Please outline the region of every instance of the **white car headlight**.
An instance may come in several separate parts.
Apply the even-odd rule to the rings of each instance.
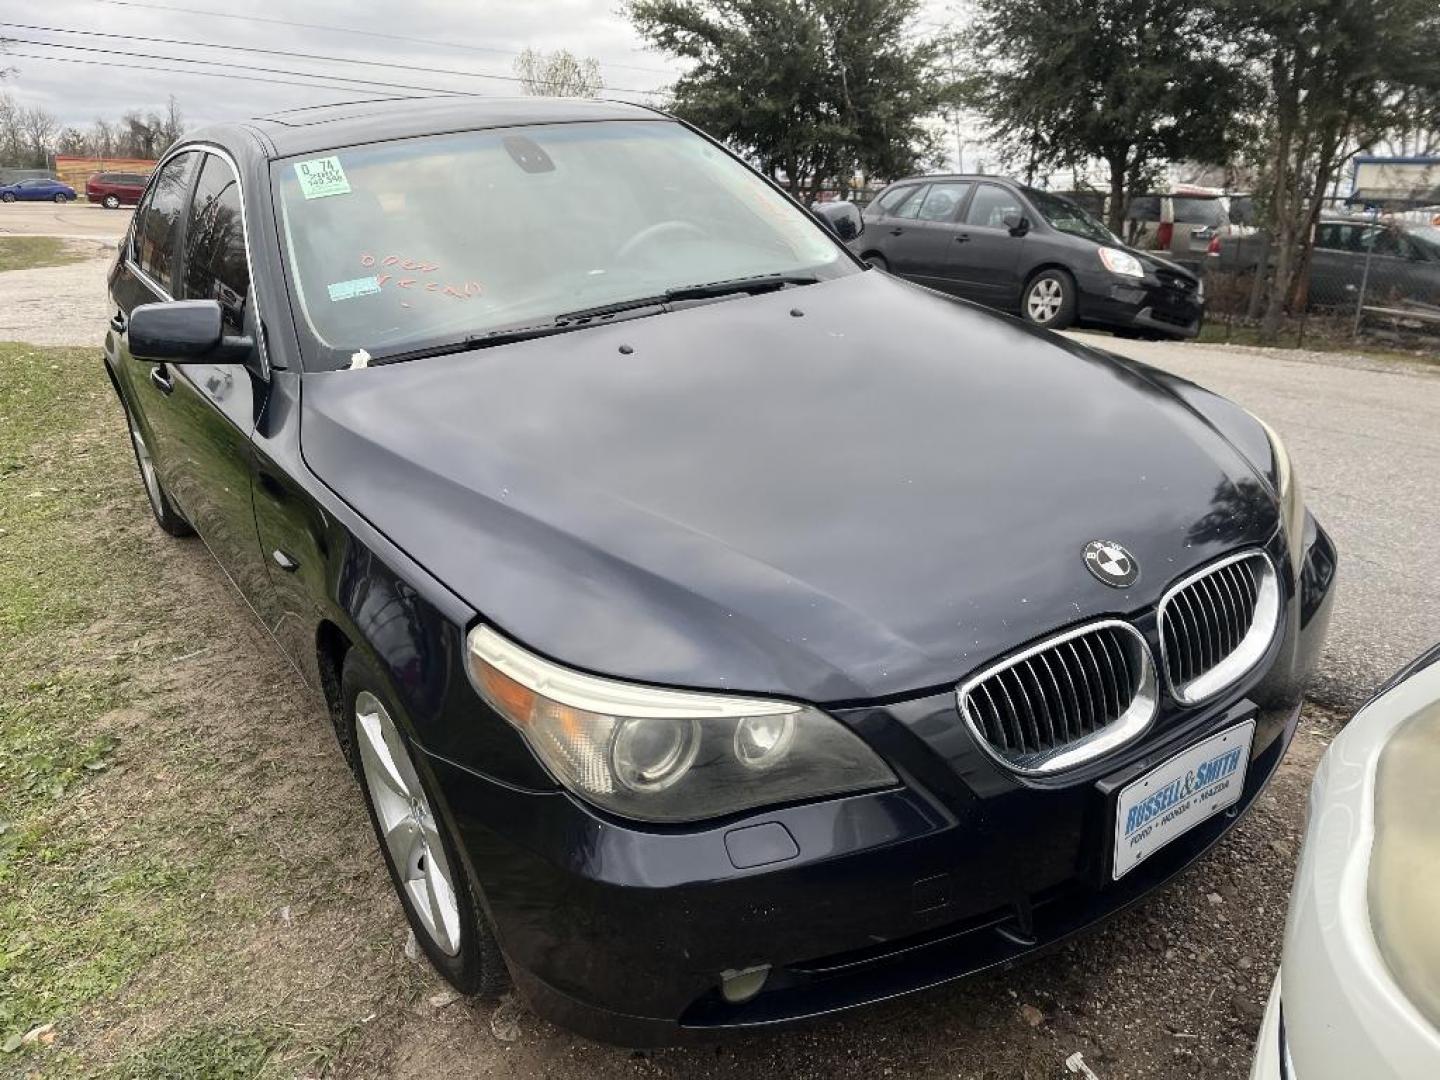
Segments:
[[[1144,267],[1136,257],[1119,249],[1107,247],[1102,247],[1097,250],[1101,261],[1108,270],[1119,275],[1138,278],[1143,278],[1145,273]]]
[[[576,795],[619,816],[646,821],[680,822],[715,817],[776,803],[890,786],[897,782],[893,773],[865,743],[839,721],[812,706],[782,701],[742,698],[637,685],[580,673],[534,655],[485,626],[477,626],[468,635],[468,667],[475,685],[486,702],[517,728],[556,780]]]
[[[1277,432],[1258,417],[1254,417],[1265,431],[1270,442],[1275,460],[1278,493],[1281,505],[1283,527],[1293,567],[1298,578],[1304,562],[1305,506],[1299,482],[1287,451]]]
[[[1396,983],[1420,1012],[1440,1029],[1440,921],[1435,917],[1440,908],[1440,818],[1434,813],[1435,779],[1440,766],[1440,702],[1432,702],[1398,726],[1381,752],[1375,782],[1374,840],[1371,853],[1367,896],[1370,918],[1376,942]]]

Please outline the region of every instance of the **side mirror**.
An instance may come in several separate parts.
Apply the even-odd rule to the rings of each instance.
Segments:
[[[834,201],[814,204],[811,212],[842,241],[850,241],[859,236],[863,228],[863,221],[859,211],[854,204],[847,201]]]
[[[215,300],[189,300],[145,304],[136,307],[130,314],[127,330],[129,352],[137,359],[175,363],[222,363],[244,361],[254,344],[249,337],[225,335],[221,305]]]
[[[1002,219],[1002,223],[1012,236],[1021,236],[1028,232],[1030,225],[1028,218],[1016,212],[1006,213]]]

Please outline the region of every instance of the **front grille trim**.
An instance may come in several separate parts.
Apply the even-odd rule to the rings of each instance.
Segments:
[[[1109,753],[1139,737],[1148,729],[1158,710],[1159,682],[1152,652],[1142,633],[1130,623],[1119,619],[1104,619],[1083,624],[1046,638],[979,671],[959,685],[956,691],[958,709],[976,744],[1003,768],[1020,775],[1044,777],[1070,770]],[[1047,657],[1068,645],[1076,657],[1075,671],[1085,680],[1084,695],[1094,711],[1096,699],[1106,708],[1117,696],[1120,669],[1130,675],[1135,688],[1130,703],[1120,715],[1102,727],[1048,751],[1015,759],[992,743],[970,705],[971,694],[990,691],[989,681],[1014,670],[1011,687],[1025,688],[1017,670],[1034,658]],[[1133,638],[1141,671],[1129,672],[1126,658],[1105,651],[1103,662],[1086,636],[1108,628]],[[1055,690],[1061,703],[1062,729],[1068,732],[1079,730],[1079,695],[1074,699],[1076,723],[1072,724],[1058,682]],[[1089,648],[1096,682],[1089,681],[1090,670],[1079,659],[1080,650]],[[1053,665],[1074,683],[1073,674],[1063,661]],[[1034,724],[1043,723],[1032,707],[1026,710]],[[1109,683],[1101,676],[1102,669],[1110,673]],[[1004,679],[996,684],[1008,693]],[[1014,708],[1013,714],[1019,723],[1019,710]]]
[[[1171,695],[1183,705],[1192,706],[1212,699],[1250,672],[1265,655],[1279,627],[1280,605],[1279,580],[1272,558],[1262,549],[1247,549],[1207,564],[1169,587],[1157,607],[1157,628],[1166,683]],[[1249,625],[1241,635],[1234,632],[1238,613],[1253,604]],[[1198,673],[1188,678],[1177,677],[1176,668],[1187,666]],[[1229,620],[1231,635],[1239,640],[1228,645],[1224,637],[1227,627],[1221,620]],[[1176,656],[1183,645],[1189,654],[1183,658]],[[1175,630],[1166,629],[1173,617]]]

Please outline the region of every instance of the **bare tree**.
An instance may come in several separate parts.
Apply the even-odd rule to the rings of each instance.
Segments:
[[[177,141],[184,133],[184,120],[175,97],[172,93],[168,99],[165,115],[161,118],[152,117],[152,121],[159,119],[156,125],[158,147],[162,150]]]
[[[9,94],[0,94],[0,162],[17,166],[23,153],[23,131],[20,121],[21,111]]]
[[[112,157],[116,156],[116,135],[112,123],[98,116],[93,122],[86,141],[86,149],[89,155],[100,158]]]
[[[526,93],[535,96],[574,97],[593,98],[603,86],[598,63],[594,58],[580,58],[564,49],[548,54],[527,48],[515,59],[514,68]]]
[[[26,152],[35,167],[44,167],[47,163],[59,126],[55,117],[43,108],[36,106],[23,111],[21,121],[25,139]]]

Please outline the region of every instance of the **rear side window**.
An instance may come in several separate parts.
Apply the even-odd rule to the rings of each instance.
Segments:
[[[953,221],[958,210],[971,185],[967,182],[939,182],[932,184],[919,207],[918,220],[938,222]]]
[[[185,205],[185,198],[197,155],[192,152],[178,155],[167,163],[156,178],[137,221],[136,257],[141,270],[163,288],[169,290],[174,266],[182,213]]]
[[[1005,215],[1023,213],[1018,197],[1005,189],[993,184],[982,184],[975,193],[966,214],[966,223],[975,226],[994,228],[1003,228]]]
[[[234,174],[226,161],[214,155],[206,155],[197,185],[186,231],[186,256],[182,297],[188,299],[214,299],[220,302],[227,330],[238,335],[243,329],[245,300],[250,284],[239,188]]]
[[[1226,223],[1227,219],[1226,209],[1218,198],[1197,198],[1176,197],[1172,199],[1173,209],[1173,220],[1177,223],[1220,226]]]
[[[903,202],[918,189],[916,184],[898,186],[887,191],[875,202],[880,214],[893,214]]]

